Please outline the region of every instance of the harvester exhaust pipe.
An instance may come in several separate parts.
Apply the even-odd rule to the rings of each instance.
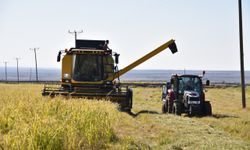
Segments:
[[[173,44],[172,42],[169,46],[170,51],[171,49],[172,54],[176,53],[178,50],[177,51],[177,47],[174,41]]]
[[[59,50],[57,57],[57,62],[60,62],[62,52],[60,51]]]

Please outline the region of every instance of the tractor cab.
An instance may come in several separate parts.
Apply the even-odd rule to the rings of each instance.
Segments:
[[[195,75],[183,75],[181,76],[176,76],[176,80],[175,84],[178,84],[175,86],[179,89],[177,89],[179,94],[184,94],[185,91],[194,91],[200,94],[201,94],[203,90],[202,86],[202,82],[200,77]]]
[[[187,91],[192,91],[196,92],[200,95],[202,95],[203,91],[202,80],[200,76],[194,75],[172,75],[172,76],[169,83],[168,81],[165,86],[164,84],[163,87],[163,93],[162,97],[167,96],[168,93],[170,89],[174,91],[175,95],[175,99],[178,99],[178,96],[183,96],[186,90]]]

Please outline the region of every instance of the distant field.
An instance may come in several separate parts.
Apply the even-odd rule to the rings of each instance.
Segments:
[[[213,108],[214,117],[190,118],[184,115],[180,117],[172,115],[161,114],[161,88],[133,88],[134,92],[134,102],[133,111],[134,115],[130,115],[116,111],[116,105],[105,101],[90,101],[82,99],[65,99],[61,97],[57,97],[53,99],[41,97],[41,90],[44,85],[30,84],[0,84],[0,149],[175,149],[179,150],[184,149],[250,149],[250,88],[247,86],[247,109],[241,110],[241,99],[240,88],[217,88],[209,89],[206,93],[207,99],[211,100]]]

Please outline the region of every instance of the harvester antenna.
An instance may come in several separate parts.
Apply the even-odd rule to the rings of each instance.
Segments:
[[[15,58],[17,65],[17,81],[19,84],[19,59],[21,59],[17,57]]]
[[[36,73],[36,82],[38,82],[38,73],[37,64],[37,60],[36,51],[40,48],[31,48],[29,49],[34,51],[35,59]]]
[[[75,36],[75,48],[76,46],[77,34],[83,33],[83,30],[77,31],[76,30],[72,31],[69,30],[68,33],[76,35]]]
[[[3,61],[3,62],[5,66],[5,80],[7,83],[7,66],[8,62],[7,61]]]

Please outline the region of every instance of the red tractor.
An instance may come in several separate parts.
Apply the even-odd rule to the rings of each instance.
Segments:
[[[164,113],[172,113],[176,115],[181,115],[182,113],[186,113],[191,116],[197,115],[200,116],[211,116],[212,114],[212,107],[210,103],[210,102],[205,100],[205,95],[203,90],[202,77],[203,76],[193,75],[172,75],[170,82],[168,82],[162,86],[162,102],[163,100],[162,111]],[[206,85],[209,85],[209,80],[207,80]]]

